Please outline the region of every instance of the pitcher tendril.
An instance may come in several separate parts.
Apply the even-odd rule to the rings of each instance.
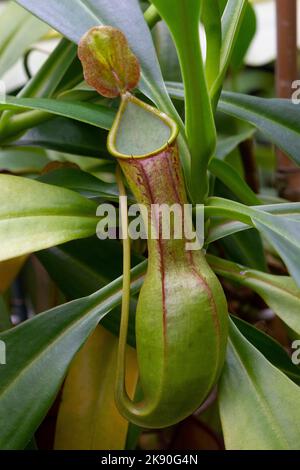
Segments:
[[[130,91],[138,85],[140,71],[138,61],[130,50],[126,39],[122,33],[110,27],[99,27],[93,29],[84,36],[79,46],[79,56],[82,60],[86,81],[103,95],[112,97],[121,96],[120,107],[108,137],[107,146],[109,151],[117,160],[130,188],[138,203],[148,208],[147,212],[142,213],[148,229],[148,268],[138,301],[136,315],[136,342],[140,382],[143,394],[142,401],[133,403],[127,395],[125,384],[125,350],[128,326],[130,279],[130,246],[128,228],[126,193],[119,168],[117,172],[123,235],[124,270],[122,312],[116,387],[116,404],[124,417],[142,427],[157,428],[169,426],[182,420],[194,412],[207,397],[217,381],[224,362],[228,332],[227,303],[220,283],[208,264],[202,251],[188,251],[185,234],[179,240],[173,235],[169,240],[163,237],[160,228],[161,214],[150,210],[155,205],[180,205],[185,220],[192,225],[191,214],[185,213],[184,206],[188,201],[180,162],[177,142],[178,128],[174,120],[162,112],[133,96]],[[151,233],[157,233],[157,237],[151,237]]]
[[[118,360],[117,367],[117,390],[124,390],[127,396],[125,383],[126,363],[126,347],[129,317],[130,299],[130,278],[131,256],[130,238],[128,232],[128,213],[126,191],[122,178],[120,166],[118,164],[116,172],[116,179],[119,191],[120,201],[121,222],[121,226],[123,242],[123,276],[122,297],[121,322],[119,340]]]

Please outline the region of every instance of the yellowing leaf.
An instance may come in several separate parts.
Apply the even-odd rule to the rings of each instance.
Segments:
[[[87,83],[98,91],[102,95],[109,98],[114,98],[127,91],[129,91],[137,86],[140,78],[140,68],[138,60],[129,47],[126,37],[120,30],[109,26],[99,26],[91,29],[83,36],[79,44],[78,53],[84,69],[84,76]]]
[[[10,286],[18,274],[21,269],[27,258],[27,256],[22,256],[17,258],[16,258],[6,261],[0,263],[0,294],[3,294]]]
[[[122,450],[125,446],[128,427],[128,423],[119,413],[115,405],[114,394],[118,344],[118,338],[107,331],[99,325],[85,345],[75,358],[70,368],[64,387],[57,423],[55,443],[55,449],[60,450]],[[128,347],[127,356],[127,388],[129,395],[133,398],[137,380],[137,369],[136,354],[134,350]]]

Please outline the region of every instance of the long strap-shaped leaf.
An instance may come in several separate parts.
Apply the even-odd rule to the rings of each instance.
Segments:
[[[227,355],[227,359],[221,379],[219,392],[220,412],[225,441],[226,449],[231,450],[295,450],[299,449],[300,431],[300,408],[296,405],[300,399],[300,388],[290,380],[281,372],[268,362],[262,354],[242,336],[235,325],[231,321],[230,332],[230,341]]]
[[[216,78],[211,90],[211,97],[213,102],[215,102],[218,94],[222,86],[222,84],[229,66],[231,58],[236,42],[238,35],[244,16],[248,1],[249,0],[228,0],[222,18],[222,44],[220,62],[220,71]]]
[[[205,28],[206,40],[206,54],[205,71],[208,88],[210,89],[219,74],[220,68],[220,59],[222,43],[222,36],[221,19],[219,1],[217,0],[213,0],[209,2],[202,2],[201,9],[201,20]]]
[[[251,289],[261,296],[269,307],[291,328],[300,335],[300,290],[292,278],[285,276],[273,275],[256,270],[251,269],[245,266],[221,259],[214,256],[208,255],[208,260],[210,265],[217,274]]]
[[[300,110],[299,106],[295,106],[291,100],[285,99],[267,99],[240,94],[237,93],[223,92],[219,104],[219,110],[235,117],[251,123],[263,132],[270,140],[294,159],[300,165]]]
[[[288,154],[298,163],[300,163],[300,107],[293,104],[290,100],[276,99],[268,99],[235,93],[223,92],[219,102],[218,109],[223,112],[250,123],[266,135],[271,141]],[[60,100],[20,99],[8,96],[6,100],[0,101],[0,109],[4,110],[9,109],[25,111],[27,109],[37,110],[48,113],[63,116],[106,129],[110,128],[115,114],[111,109],[89,103],[75,102],[70,101],[66,102]],[[184,92],[182,84],[169,81],[168,88],[170,95],[177,99],[184,99]],[[49,114],[43,118],[49,120]],[[24,129],[30,127],[25,125]],[[36,123],[40,123],[39,118]]]
[[[213,175],[220,179],[239,199],[242,203],[249,205],[258,205],[261,203],[260,200],[236,170],[229,164],[225,161],[214,158],[210,161],[209,168]]]
[[[91,236],[95,233],[97,222],[96,212],[97,204],[70,190],[42,183],[25,178],[7,175],[0,175],[1,190],[0,195],[0,260],[2,261],[24,255],[71,240]]]
[[[1,366],[0,383],[0,449],[20,449],[24,448],[43,419],[49,407],[54,400],[72,359],[102,318],[121,301],[122,278],[119,278],[93,295],[74,301],[41,314],[13,329],[0,335],[0,340],[5,341],[7,354],[7,366]],[[144,268],[143,264],[132,270],[132,280],[131,289],[132,293],[137,292],[141,285]]]
[[[49,29],[49,27],[12,2],[9,2],[3,12],[1,10],[0,27],[1,34],[0,43],[0,78],[4,75],[19,58],[23,56],[24,52],[35,42],[45,35]]]
[[[269,99],[252,96],[244,94],[228,92],[223,92],[218,104],[218,109],[222,112],[233,116],[250,123],[260,130],[269,140],[285,152],[300,165],[300,107],[293,104],[291,100],[285,99]],[[172,82],[168,82],[167,87],[171,97],[182,100],[184,99],[184,89],[182,83]]]
[[[17,0],[19,4],[50,25],[72,41],[78,43],[82,36],[91,28],[100,24],[111,25],[121,30],[126,36],[133,51],[138,58],[142,68],[142,79],[140,83],[140,89],[156,104],[158,108],[172,116],[177,122],[181,130],[179,138],[179,144],[181,151],[181,157],[185,172],[188,176],[190,169],[190,155],[186,142],[183,124],[166,90],[150,32],[147,26],[137,0],[128,0],[124,1],[116,0],[51,0],[51,3],[46,0]]]
[[[206,214],[219,216],[240,221],[256,228],[265,236],[281,257],[296,282],[300,287],[300,271],[299,267],[300,247],[299,235],[300,227],[300,219],[293,219],[288,216],[282,216],[278,217],[270,213],[265,212],[260,206],[250,207],[240,204],[230,200],[218,198],[210,198],[206,207]]]
[[[27,9],[67,37],[73,42],[78,43],[82,36],[91,28],[100,24],[107,24],[121,29],[127,37],[132,49],[139,59],[143,70],[143,81],[141,86],[146,93],[152,98],[156,97],[165,101],[167,97],[164,86],[158,63],[149,30],[146,25],[141,11],[136,0],[128,0],[120,2],[119,0],[53,0],[50,2],[43,0],[38,1],[32,0],[18,0],[18,3]]]
[[[222,219],[217,218],[216,220],[212,219],[211,222],[206,240],[207,244],[211,243],[232,234],[242,231],[247,230],[251,228],[250,226],[244,223],[232,220]],[[277,203],[279,204],[264,205],[259,208],[261,210],[278,216],[283,215],[287,216],[294,220],[300,220],[300,203]]]
[[[245,338],[252,344],[264,355],[267,360],[273,364],[276,368],[280,370],[299,386],[300,386],[300,366],[295,364],[291,360],[291,358],[287,352],[279,342],[261,330],[241,319],[231,315],[231,318]]]
[[[170,100],[164,84],[162,76],[149,29],[146,24],[141,10],[137,0],[128,0],[124,1],[116,0],[52,0],[49,2],[46,0],[17,0],[19,4],[24,7],[57,30],[73,42],[78,43],[81,38],[90,28],[102,24],[111,25],[121,30],[126,36],[133,51],[138,58],[142,69],[142,79],[140,85],[141,90],[160,108],[174,116],[178,119],[178,115]]]
[[[100,251],[97,242],[91,244],[91,240],[80,240],[59,248],[48,250],[40,254],[39,258],[59,287],[67,296],[74,295],[74,285],[77,297],[85,295],[87,291],[93,290],[93,286],[102,284],[104,275],[103,271],[106,264],[105,259],[109,259],[111,251],[115,252],[117,243],[110,246],[112,242],[108,240]],[[268,336],[254,327],[240,320],[234,319],[242,333],[277,367],[285,372],[294,381],[300,384],[300,368],[293,364],[288,355],[282,347]],[[291,314],[285,311],[285,302],[287,298],[288,306],[292,306],[296,321],[298,316],[299,290],[290,278],[279,276],[270,276],[277,280],[278,289],[270,285],[266,290],[266,294],[270,299],[269,305],[285,319]],[[220,275],[235,280],[230,276],[245,277],[251,280],[251,274],[255,271],[210,255],[206,258],[213,269]],[[113,318],[120,319],[112,312],[102,320],[102,325],[118,336],[119,321],[115,322]],[[134,330],[135,316],[132,316],[129,321],[130,335],[127,340],[128,344],[135,345],[135,337]],[[284,283],[289,279],[288,284],[292,285],[296,295],[284,292]],[[262,272],[263,283],[257,285],[268,284],[268,273],[265,279]],[[271,300],[272,293],[277,291],[279,295]],[[121,270],[121,260],[119,260],[120,265],[119,270]],[[119,255],[120,246],[117,251]],[[146,263],[143,268],[146,269]],[[250,287],[254,289],[255,285]]]
[[[34,112],[24,114],[20,114],[12,117],[6,121],[0,131],[0,142],[34,126],[50,119],[52,115],[65,117],[89,124],[106,130],[110,129],[114,119],[115,114],[113,110],[103,106],[90,103],[84,103],[77,101],[67,101],[53,99],[39,98],[17,98],[8,96],[4,99],[0,100],[0,111],[3,110],[23,111],[34,110]]]

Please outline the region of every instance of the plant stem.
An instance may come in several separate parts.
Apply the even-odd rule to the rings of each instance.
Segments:
[[[152,29],[156,24],[161,19],[159,14],[155,6],[154,5],[150,5],[148,9],[145,11],[144,16],[145,20],[147,23],[150,29]]]

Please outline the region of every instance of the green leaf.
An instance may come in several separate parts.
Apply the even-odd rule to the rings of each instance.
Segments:
[[[220,65],[220,55],[222,44],[221,15],[219,4],[219,0],[214,0],[209,2],[202,2],[201,9],[201,20],[204,26],[206,37],[206,56],[205,71],[208,88],[210,89],[219,73]]]
[[[184,0],[175,2],[171,0],[152,0],[158,11],[169,27],[176,46],[181,68],[185,90],[185,102],[186,132],[191,154],[191,172],[190,183],[192,196],[195,202],[202,202],[207,190],[207,169],[208,163],[215,149],[216,141],[216,133],[212,110],[207,87],[202,58],[199,34],[200,10],[201,0]]]
[[[33,114],[34,120],[27,123],[26,116],[30,113],[23,114],[19,114],[11,118],[0,131],[0,138],[4,139],[12,135],[13,136],[20,132],[41,122],[51,118],[51,114],[53,115],[67,117],[73,119],[104,129],[110,129],[114,119],[115,113],[112,109],[106,107],[98,104],[66,101],[56,99],[28,98],[17,98],[8,96],[4,99],[0,100],[0,110],[8,110],[21,111],[36,110],[44,113]],[[35,117],[38,119],[35,123]]]
[[[219,110],[240,119],[248,122],[258,128],[271,142],[275,144],[292,158],[294,159],[296,163],[300,164],[300,111],[299,106],[295,106],[290,99],[268,99],[228,92],[223,92],[219,104]]]
[[[184,87],[182,82],[170,81],[166,81],[166,85],[168,92],[171,97],[171,98],[181,100],[181,101],[185,99],[185,94]]]
[[[63,153],[57,152],[53,152],[49,151],[48,153],[51,158],[51,160],[55,162],[70,163],[77,165],[82,171],[87,172],[103,180],[103,176],[106,175],[109,181],[114,181],[115,166],[116,166],[115,162],[102,159],[89,157]]]
[[[0,77],[4,75],[24,53],[27,49],[30,46],[44,35],[49,29],[49,27],[27,12],[14,3],[13,2],[9,2],[0,17],[0,29],[1,33],[0,42]]]
[[[236,93],[227,92],[223,92],[218,104],[218,110],[247,122],[259,129],[270,141],[280,148],[292,158],[296,163],[300,164],[300,107],[294,105],[291,100],[285,99],[269,99]],[[181,100],[184,99],[184,91],[181,83],[173,82],[168,82],[167,87],[171,97]]]
[[[257,328],[242,320],[236,317],[232,316],[232,320],[246,339],[257,349],[264,355],[266,359],[272,363],[275,367],[279,369],[284,373],[294,382],[298,385],[300,385],[300,367],[292,363],[291,359],[283,347],[274,339]]]
[[[300,334],[300,289],[293,280],[292,278],[285,276],[272,275],[256,270],[251,269],[245,266],[220,259],[209,255],[208,259],[211,266],[217,274],[251,289],[257,293],[266,303],[291,329]]]
[[[38,178],[38,181],[48,184],[66,188],[79,193],[90,198],[94,197],[103,198],[112,201],[119,201],[119,194],[117,186],[114,184],[103,182],[98,178],[88,173],[76,168],[60,168],[46,173]]]
[[[180,81],[182,80],[178,57],[176,49],[168,28],[165,22],[161,21],[156,24],[156,25],[152,32],[153,39],[163,76],[165,80],[176,81]]]
[[[252,126],[250,128],[241,132],[236,135],[230,136],[223,136],[219,134],[218,139],[216,150],[215,154],[217,159],[223,160],[234,150],[238,147],[239,144],[253,137],[255,130]]]
[[[1,368],[0,385],[0,449],[23,449],[29,441],[46,414],[57,394],[72,360],[100,321],[109,311],[121,302],[122,278],[116,280],[93,295],[74,301],[41,314],[13,329],[0,335],[0,340],[5,341],[7,353],[7,365]],[[140,288],[141,282],[140,273],[138,269],[133,272],[132,293],[136,292]]]
[[[36,255],[48,272],[50,276],[66,296],[71,300],[91,294],[104,285],[122,274],[123,268],[122,244],[116,240],[100,240],[95,236],[85,239],[72,241],[57,247],[50,248],[36,253]],[[132,265],[136,265],[141,259],[133,255]],[[113,259],[113,263],[109,262]]]
[[[235,45],[232,54],[230,65],[231,70],[235,71],[239,71],[243,64],[245,56],[254,37],[256,32],[256,16],[255,11],[251,3],[247,2],[246,9],[238,35],[235,41]]]
[[[260,200],[257,196],[242,178],[236,170],[231,165],[224,161],[215,158],[210,161],[209,168],[213,175],[217,177],[221,181],[238,197],[241,202],[248,205],[260,205]]]
[[[222,239],[221,245],[226,256],[230,259],[235,262],[244,264],[249,267],[258,270],[267,272],[268,270],[263,243],[259,232],[255,229],[252,229],[235,233],[227,237]]]
[[[27,12],[25,11],[13,2],[11,2],[5,6],[4,9],[2,8],[0,20],[1,30],[1,34],[0,45],[1,51],[5,46],[9,40],[15,33],[17,31],[18,25],[22,24],[25,18],[32,16]],[[11,21],[13,17],[14,21],[15,22]]]
[[[253,210],[254,209],[278,216],[286,216],[293,220],[299,220],[300,218],[300,202],[279,202],[278,204],[278,200],[276,197],[276,203],[259,205],[261,206],[257,207],[253,207]],[[279,201],[286,201],[284,200],[280,200],[279,198]]]
[[[183,124],[167,92],[162,76],[150,32],[146,24],[137,0],[127,0],[123,2],[116,0],[63,0],[51,0],[51,6],[32,0],[18,0],[18,3],[49,24],[73,42],[78,43],[81,38],[88,30],[96,25],[107,24],[120,29],[125,35],[134,53],[138,58],[142,69],[142,77],[139,87],[143,93],[151,99],[159,109],[165,112],[174,118],[180,127],[181,133],[178,139],[183,167],[187,177],[190,171],[190,154],[187,146]]]
[[[295,450],[299,448],[300,425],[300,410],[296,405],[300,399],[300,388],[285,376],[282,372],[277,369],[242,335],[234,324],[230,321],[230,339],[228,349],[227,358],[219,386],[219,395],[220,413],[226,448],[228,450]]]
[[[37,72],[18,94],[19,97],[51,97],[67,71],[70,67],[77,55],[77,47],[67,39],[63,38],[44,63]]]
[[[47,156],[45,151],[41,149],[27,147],[23,146],[25,147],[4,148],[0,150],[0,169],[3,170],[9,171],[15,174],[38,173],[50,162],[49,158]]]
[[[235,48],[239,33],[245,13],[248,1],[246,0],[228,0],[222,16],[222,43],[220,63],[220,72],[215,81],[211,90],[212,101],[215,102],[217,98],[230,63],[233,52]]]
[[[250,226],[241,222],[234,221],[220,218],[212,218],[209,227],[208,233],[205,242],[209,244],[228,236],[245,230],[250,230],[251,228]]]
[[[28,130],[17,143],[24,146],[35,146],[66,153],[101,158],[107,158],[108,154],[106,146],[107,132],[96,127],[74,120],[59,117],[50,120]]]
[[[274,218],[271,214],[265,214],[262,220],[254,220],[254,223],[258,230],[265,236],[280,255],[282,259],[285,263],[289,271],[299,286],[300,286],[300,268],[299,264],[300,248],[299,232],[300,230],[300,220],[293,220],[283,216]]]
[[[161,109],[178,117],[166,91],[155,52],[150,32],[146,24],[139,6],[137,0],[127,0],[123,2],[116,0],[51,0],[51,5],[44,2],[38,2],[34,0],[18,0],[18,3],[26,8],[72,41],[78,43],[82,36],[90,29],[95,26],[103,24],[110,25],[119,29],[125,34],[134,53],[138,58],[140,62],[142,70],[142,79],[140,85],[141,90]]]
[[[0,195],[0,260],[4,260],[30,253],[74,239],[88,237],[95,233],[97,222],[96,211],[97,205],[78,194],[67,189],[55,187],[24,178],[14,176],[0,175],[1,190]]]
[[[227,199],[215,198],[210,198],[205,209],[207,215],[214,215],[232,219],[245,223],[258,229],[261,233],[271,244],[285,263],[290,273],[293,277],[296,283],[300,286],[300,269],[298,261],[300,254],[300,243],[298,234],[300,230],[300,221],[298,217],[294,219],[289,216],[269,214],[263,210],[263,206],[249,207]]]
[[[68,69],[69,69],[77,54],[77,48],[74,44],[63,38],[53,52],[49,56],[44,63],[39,69],[37,73],[33,76],[21,90],[17,96],[22,98],[27,97],[48,97],[52,95]],[[3,128],[5,125],[18,110],[11,110],[5,112],[1,119],[1,127]],[[30,127],[30,122],[26,128]]]
[[[102,286],[119,276],[123,270],[123,256],[122,247],[119,242],[112,240],[100,240],[95,237],[86,239],[73,241],[60,246],[39,252],[36,255],[43,265],[52,279],[68,299],[74,299],[89,295],[94,292]],[[103,319],[102,324],[115,335],[119,335],[120,315],[120,309],[118,308],[112,311],[109,316]],[[131,306],[129,328],[128,336],[127,340],[129,345],[135,346],[135,321],[136,299],[131,299]],[[132,265],[134,266],[141,262],[142,258],[132,253]],[[144,262],[144,271],[147,268]],[[110,262],[113,258],[114,262]]]
[[[251,227],[245,223],[224,219],[218,217],[216,218],[212,218],[210,222],[209,231],[206,239],[206,243],[211,243],[229,235],[236,233],[240,231],[249,230]],[[296,221],[300,216],[300,203],[279,203],[281,204],[261,205],[260,209],[266,212],[275,214],[276,215],[286,215]]]

